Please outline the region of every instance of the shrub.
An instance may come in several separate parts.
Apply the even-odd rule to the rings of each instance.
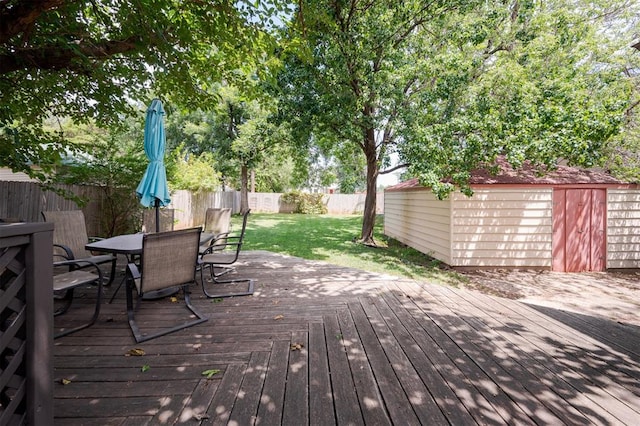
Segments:
[[[326,214],[328,211],[327,207],[324,202],[324,194],[316,193],[317,194],[304,193],[295,191],[283,194],[281,198],[283,203],[295,205],[293,213],[310,214]]]

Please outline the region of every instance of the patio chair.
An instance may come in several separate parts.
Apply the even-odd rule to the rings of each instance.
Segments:
[[[205,216],[205,222],[203,232],[213,234],[213,238],[205,244],[201,245],[200,250],[201,255],[206,250],[208,246],[212,245],[215,241],[219,240],[218,244],[221,244],[223,235],[224,236],[229,234],[231,227],[231,208],[207,208]]]
[[[54,257],[62,258],[66,260],[87,260],[93,263],[100,265],[107,263],[111,263],[111,269],[108,283],[105,285],[109,285],[113,282],[115,275],[117,257],[113,254],[95,255],[85,249],[85,245],[100,238],[94,237],[88,237],[84,214],[81,210],[73,210],[71,211],[43,211],[41,212],[45,222],[50,222],[54,223],[53,245],[54,245]],[[69,263],[69,270],[73,269],[82,268],[87,263]]]
[[[227,234],[223,234],[217,239],[213,240],[209,247],[201,254],[199,262],[202,287],[204,294],[209,298],[220,298],[252,295],[254,292],[254,283],[252,279],[243,279],[221,280],[218,278],[234,270],[234,265],[237,261],[242,247],[246,228],[247,220],[250,210],[247,210],[243,216],[243,223],[239,235]],[[205,281],[203,272],[205,268],[209,268],[211,280],[214,288],[217,286],[229,284],[245,284],[245,290],[230,292],[212,292],[207,290],[207,282]]]
[[[160,223],[159,232],[163,232],[170,231],[174,230],[175,213],[175,209],[166,209],[164,208],[159,210]],[[143,221],[142,232],[147,233],[152,233],[156,232],[156,214],[155,209],[145,209],[143,213]]]
[[[70,334],[88,327],[94,324],[99,315],[103,288],[103,273],[99,266],[95,263],[86,259],[80,259],[78,260],[69,260],[54,262],[54,269],[64,267],[68,271],[58,274],[54,274],[53,281],[53,288],[54,292],[64,292],[64,295],[58,299],[64,302],[62,306],[54,312],[54,316],[62,315],[67,312],[73,302],[74,289],[80,286],[93,284],[97,284],[96,306],[93,315],[87,323],[72,328],[66,329],[59,333],[54,335],[54,339]],[[96,273],[90,272],[80,267],[87,267],[96,269]],[[69,271],[68,267],[72,267]]]
[[[144,234],[140,270],[135,263],[129,263],[127,267],[126,291],[128,320],[135,339],[139,343],[208,321],[206,317],[197,311],[191,303],[190,296],[189,284],[195,282],[196,266],[198,258],[198,251],[201,227],[189,229],[149,234]],[[162,290],[182,288],[186,308],[197,318],[150,334],[141,331],[135,319],[135,315],[146,294]],[[134,307],[134,289],[137,293],[137,300]]]

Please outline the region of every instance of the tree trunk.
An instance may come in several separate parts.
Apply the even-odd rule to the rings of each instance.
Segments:
[[[248,170],[247,166],[243,164],[241,167],[241,198],[240,213],[243,214],[249,210],[248,201]]]
[[[375,140],[374,129],[367,129],[365,133],[364,149],[367,165],[367,186],[360,242],[367,245],[376,246],[373,236],[376,217],[377,181],[379,170]]]

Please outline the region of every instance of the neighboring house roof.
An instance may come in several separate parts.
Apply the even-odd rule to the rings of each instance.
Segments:
[[[14,172],[10,169],[5,167],[0,167],[0,181],[10,181],[33,182],[39,182],[35,179],[30,178],[27,174],[20,172]]]
[[[492,175],[488,168],[472,170],[470,181],[470,185],[490,185],[494,184],[517,185],[561,185],[590,184],[627,185],[628,183],[622,181],[599,169],[583,169],[561,165],[549,172],[542,174],[540,169],[534,168],[530,162],[526,161],[520,169],[514,170],[503,158],[499,158],[496,162],[500,170],[497,175]],[[401,190],[421,187],[416,177],[385,189],[386,191]]]

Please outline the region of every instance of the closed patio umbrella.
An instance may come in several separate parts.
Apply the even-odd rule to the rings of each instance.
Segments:
[[[144,150],[150,162],[136,191],[142,205],[146,207],[155,206],[156,224],[156,232],[159,232],[160,227],[159,212],[159,207],[168,205],[171,201],[167,184],[166,171],[164,163],[165,140],[164,121],[164,109],[160,100],[154,98],[147,111],[144,135]]]

